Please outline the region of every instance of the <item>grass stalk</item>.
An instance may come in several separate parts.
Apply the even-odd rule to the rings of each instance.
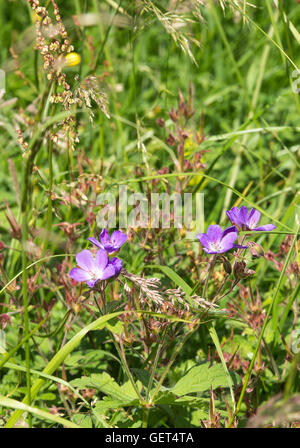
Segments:
[[[243,386],[237,405],[236,410],[233,415],[229,422],[228,427],[231,427],[235,417],[238,415],[245,393],[251,373],[259,351],[261,346],[261,344],[267,325],[269,321],[269,318],[272,312],[273,308],[277,301],[277,297],[280,289],[282,280],[285,274],[286,269],[290,260],[292,252],[294,248],[297,238],[299,232],[300,226],[298,226],[297,232],[293,239],[291,246],[288,253],[276,287],[276,289],[271,302],[268,308],[264,322],[254,351],[253,356],[250,363],[245,376]]]

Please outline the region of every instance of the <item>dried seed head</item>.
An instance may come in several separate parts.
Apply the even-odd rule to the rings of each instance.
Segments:
[[[246,278],[255,274],[255,271],[253,270],[247,269],[246,263],[243,259],[243,261],[236,262],[234,265],[234,270],[233,268],[235,280],[236,279],[239,280],[243,278]]]

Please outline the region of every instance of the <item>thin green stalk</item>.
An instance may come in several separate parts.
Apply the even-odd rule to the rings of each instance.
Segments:
[[[112,336],[113,342],[121,360],[124,369],[128,377],[128,378],[132,385],[136,393],[139,398],[141,403],[145,402],[144,401],[138,389],[133,377],[131,373],[128,365],[123,347],[120,348],[115,338],[115,337],[114,333],[110,331],[110,332]],[[103,314],[99,306],[97,299],[94,297],[95,302],[97,306],[100,316],[104,315]],[[103,292],[101,292],[102,300],[104,304],[103,297]]]
[[[182,340],[173,352],[169,362],[166,367],[155,389],[151,398],[150,399],[150,403],[153,403],[155,397],[159,391],[163,383],[165,378],[174,362],[177,355],[178,354],[185,343],[194,331],[191,331],[186,333],[186,334]]]
[[[123,366],[130,381],[142,405],[143,402],[144,404],[144,400],[140,393],[132,375],[129,368],[125,354],[124,349],[124,348],[121,344],[121,349],[115,339],[115,337],[112,332],[115,347],[121,359]]]
[[[168,327],[168,325],[165,329],[164,333],[160,342],[157,348],[157,350],[154,361],[152,367],[151,373],[147,389],[146,400],[147,404],[149,402],[149,398],[153,382],[155,373],[157,366],[162,347],[164,342]]]
[[[206,278],[203,290],[203,296],[206,300],[206,294],[209,280],[212,274],[214,267],[216,263],[217,256],[215,255],[214,255],[211,262],[210,263],[209,271]]]
[[[22,277],[23,283],[22,290],[23,296],[24,318],[24,331],[26,340],[25,343],[25,353],[26,375],[26,383],[28,399],[28,404],[31,405],[31,384],[30,361],[30,357],[29,332],[29,323],[28,300],[27,275],[27,260],[26,247],[28,235],[27,214],[25,210],[22,213],[22,266],[23,272]],[[28,416],[28,422],[30,428],[32,425],[32,417],[30,413]]]
[[[298,368],[300,360],[300,353],[297,353],[294,358],[291,366],[287,380],[285,384],[284,393],[284,399],[289,399],[287,398],[291,395],[294,382],[297,376]]]
[[[54,255],[50,255],[42,258],[28,265],[26,269],[29,270],[30,268],[43,261],[45,261],[53,258],[70,256],[74,257],[76,255],[74,254],[58,254]],[[24,270],[22,270],[11,279],[0,291],[0,296],[16,279],[22,275],[23,271]]]
[[[30,406],[31,402],[31,384],[30,361],[29,328],[28,292],[27,277],[28,279],[27,270],[27,255],[28,223],[28,219],[30,208],[32,191],[31,178],[35,157],[42,145],[42,141],[41,137],[34,140],[34,142],[28,152],[26,160],[23,167],[22,185],[21,206],[22,234],[21,246],[22,256],[22,276],[23,284],[22,289],[24,313],[24,331],[26,340],[25,345],[26,380],[28,403]],[[51,83],[49,83],[45,91],[37,114],[35,118],[36,127],[38,125],[42,112],[50,91]],[[28,418],[29,427],[32,427],[32,417],[29,413]]]
[[[4,355],[0,362],[0,371],[2,368],[9,360],[19,349],[24,343],[29,340],[44,323],[47,320],[48,316],[48,314],[28,335],[21,339],[21,341],[9,352],[4,354]]]
[[[229,43],[226,35],[224,31],[221,23],[219,19],[218,13],[215,8],[213,0],[209,0],[210,8],[216,23],[219,32],[221,36],[221,38],[225,46],[232,64],[238,80],[242,88],[250,110],[254,111],[253,110],[252,106],[248,93],[245,83],[240,71],[237,63],[235,59]]]
[[[52,201],[53,179],[53,140],[50,135],[48,146],[48,156],[49,176],[48,195],[47,218],[47,229],[45,237],[43,251],[42,255],[44,255],[47,249],[51,230],[52,226]],[[54,117],[56,106],[53,101],[50,113],[50,117]],[[57,85],[56,81],[54,81],[53,90],[53,95],[56,95]],[[53,128],[50,128],[50,132],[51,132]]]
[[[256,347],[254,351],[252,359],[246,373],[242,390],[237,405],[236,410],[229,422],[228,427],[231,427],[234,419],[239,412],[241,404],[243,400],[244,396],[253,367],[256,360],[257,355],[259,351],[266,327],[269,321],[270,316],[274,306],[276,304],[277,298],[281,285],[282,280],[285,274],[286,269],[288,265],[294,246],[297,240],[297,237],[300,229],[299,225],[297,231],[293,239],[290,249],[287,256],[277,284],[276,290],[268,309],[258,340]]]
[[[149,408],[144,407],[143,410],[142,424],[142,428],[147,428],[148,426],[148,420],[149,412]]]

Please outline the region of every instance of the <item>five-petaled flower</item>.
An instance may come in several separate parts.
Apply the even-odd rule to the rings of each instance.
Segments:
[[[99,241],[92,237],[88,238],[88,240],[98,247],[106,250],[108,254],[110,254],[114,252],[117,252],[125,242],[127,239],[127,235],[124,233],[118,230],[114,231],[110,237],[108,232],[105,228],[101,233],[99,237]]]
[[[88,250],[83,250],[76,255],[76,260],[79,267],[78,268],[74,268],[70,271],[69,276],[73,279],[78,282],[85,282],[89,286],[90,286],[92,289],[99,280],[106,280],[111,277],[118,275],[121,269],[122,265],[121,260],[116,259],[110,262],[107,254],[104,249],[99,249],[96,254],[94,259],[93,253]]]
[[[234,207],[230,210],[226,212],[228,217],[232,224],[238,227],[242,230],[263,231],[270,231],[276,228],[276,226],[272,224],[268,224],[261,226],[256,227],[261,215],[259,211],[258,211],[253,208],[249,212],[246,206],[241,206],[240,209],[238,207]]]
[[[238,234],[238,229],[234,226],[228,228],[223,231],[219,225],[210,225],[207,230],[207,233],[198,234],[197,236],[199,240],[202,245],[205,252],[209,254],[214,254],[227,252],[233,248],[243,248],[243,246],[235,245],[234,242],[237,238]]]

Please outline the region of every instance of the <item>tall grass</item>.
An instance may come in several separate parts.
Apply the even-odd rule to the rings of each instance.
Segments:
[[[295,339],[299,325],[298,298],[299,286],[299,99],[294,83],[299,41],[296,25],[300,14],[296,4],[285,5],[282,0],[251,3],[244,1],[82,1],[40,1],[43,11],[35,10],[34,3],[17,0],[0,5],[0,68],[6,71],[6,90],[0,101],[0,143],[3,155],[0,161],[0,261],[2,278],[0,292],[0,415],[4,420],[3,426],[12,427],[23,421],[26,426],[43,427],[50,425],[112,427],[244,426],[254,421],[263,426],[273,425],[264,412],[277,394],[284,392],[277,405],[279,410],[300,396],[296,376],[299,360]],[[244,205],[260,211],[262,221],[276,224],[275,232],[246,232],[260,246],[260,256],[245,255],[248,266],[256,271],[254,279],[233,278],[219,258],[207,259],[197,240],[192,242],[185,238],[185,230],[127,228],[128,245],[120,251],[126,271],[123,278],[90,295],[84,284],[77,285],[67,276],[75,261],[75,254],[87,246],[86,237],[99,237],[97,195],[104,192],[116,195],[121,184],[136,193],[205,193],[205,231],[209,224],[226,224],[228,208]],[[175,311],[144,299],[134,274],[140,279],[159,278],[162,295],[172,288],[179,288],[184,300]],[[204,364],[196,395],[171,393],[180,389],[180,378]],[[204,373],[206,362],[218,367],[223,384],[202,389],[210,371]],[[59,49],[50,49],[48,17],[58,26]],[[275,425],[297,426],[295,417],[274,412]],[[75,362],[81,351],[96,353],[85,366]],[[203,300],[207,309],[195,310],[194,298]],[[68,63],[66,55],[75,53],[78,64]],[[107,373],[109,386],[102,385]]]

